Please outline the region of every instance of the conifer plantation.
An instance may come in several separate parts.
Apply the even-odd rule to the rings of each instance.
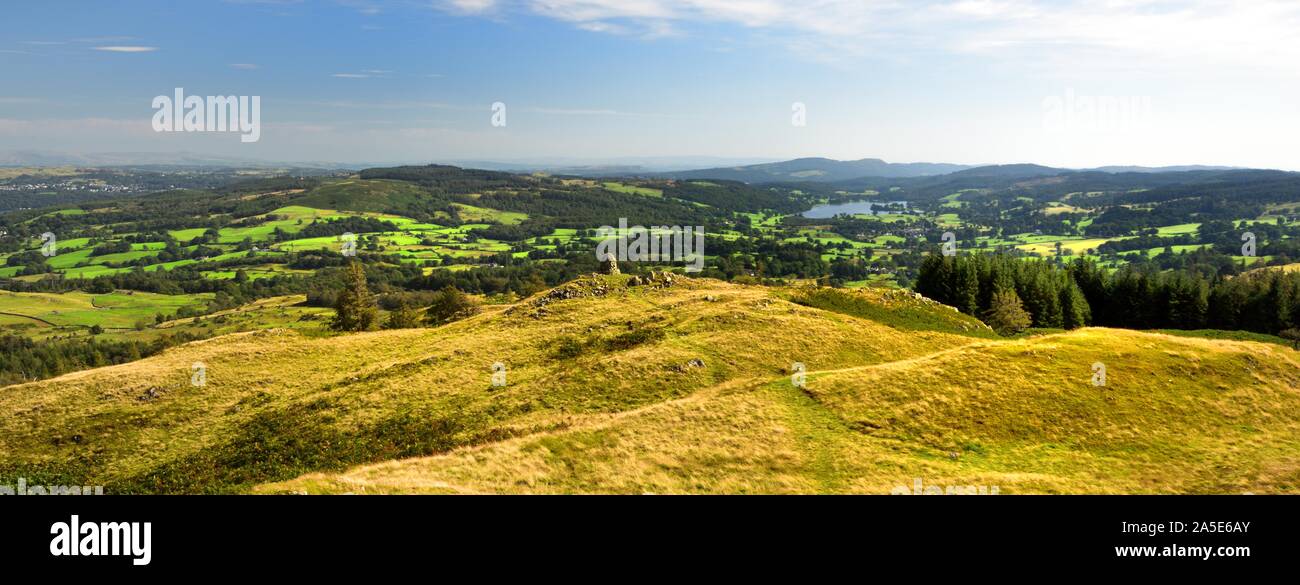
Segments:
[[[1019,259],[999,254],[944,256],[932,253],[921,264],[915,290],[926,296],[952,306],[971,316],[1004,315],[1009,298],[998,307],[995,299],[997,291],[1013,290],[1031,317],[1032,327],[1073,329],[1088,325],[1138,329],[1204,329],[1237,330],[1276,335],[1300,325],[1300,273],[1269,270],[1229,276],[1203,276],[1197,272],[1144,270],[1127,266],[1110,273],[1089,259],[1079,258],[1065,266],[1051,261]]]

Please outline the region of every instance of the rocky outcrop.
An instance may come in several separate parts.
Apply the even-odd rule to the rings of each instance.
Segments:
[[[617,259],[611,254],[602,259],[599,268],[599,273],[605,275],[618,275],[620,272]]]

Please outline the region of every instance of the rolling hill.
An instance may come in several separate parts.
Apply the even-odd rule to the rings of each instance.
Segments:
[[[592,275],[448,326],[321,337],[282,329],[235,334],[180,346],[140,361],[6,388],[0,394],[0,477],[26,477],[30,483],[103,484],[109,493],[577,493],[887,493],[920,479],[927,485],[998,486],[1000,493],[1190,493],[1295,492],[1300,480],[1300,353],[1274,344],[1189,338],[1094,328],[1014,340],[997,339],[983,324],[944,306],[902,291],[766,288],[687,278],[638,283],[629,277]],[[1093,386],[1091,364],[1107,364],[1108,384]],[[495,388],[491,379],[494,363],[506,365],[507,385]],[[195,363],[206,367],[206,385],[190,384]],[[806,385],[795,385],[796,361],[807,369]]]
[[[964,165],[937,163],[888,163],[879,159],[863,159],[851,161],[842,161],[825,158],[801,158],[787,161],[734,167],[714,168],[658,174],[654,176],[678,179],[707,179],[732,180],[751,183],[798,182],[831,182],[866,177],[897,178],[941,175],[970,168]]]

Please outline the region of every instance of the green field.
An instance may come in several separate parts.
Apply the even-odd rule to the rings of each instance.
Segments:
[[[77,327],[86,328],[97,325],[106,329],[121,329],[132,328],[142,321],[152,324],[156,314],[170,315],[184,307],[200,309],[213,297],[209,294],[183,295],[170,296],[134,291],[97,294],[73,292],[59,294],[41,293],[18,293],[0,290],[0,313],[20,316],[54,327]]]

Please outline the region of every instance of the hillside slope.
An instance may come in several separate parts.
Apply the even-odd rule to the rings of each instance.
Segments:
[[[0,478],[23,475],[31,482],[103,483],[110,493],[262,492],[723,493],[887,492],[920,478],[925,484],[998,486],[1001,492],[1289,492],[1300,482],[1300,353],[1276,345],[1217,341],[1098,329],[1012,341],[991,339],[983,325],[944,306],[900,292],[862,291],[831,303],[824,295],[681,278],[629,286],[627,276],[590,277],[442,328],[383,332],[319,338],[281,330],[232,335],[178,347],[147,360],[5,389],[0,395]],[[1094,388],[1090,365],[1107,363],[1108,384]],[[193,363],[206,365],[207,385],[189,385]],[[805,389],[791,383],[795,361],[809,370]],[[507,366],[507,386],[492,387],[492,365]]]
[[[786,380],[726,384],[622,415],[597,418],[568,429],[442,455],[365,466],[340,474],[317,474],[259,488],[259,492],[356,493],[853,493],[884,494],[916,487],[998,489],[998,493],[1292,493],[1300,486],[1300,366],[1291,350],[1250,343],[1205,341],[1106,329],[1093,329],[1027,340],[970,344],[903,361],[813,373],[802,391]],[[1104,388],[1092,386],[1090,363],[1106,359],[1109,377]]]
[[[447,451],[453,448],[568,427],[581,417],[623,412],[670,400],[737,379],[768,379],[782,375],[797,360],[815,367],[839,367],[898,360],[966,342],[960,328],[908,332],[905,344],[892,326],[804,307],[773,297],[770,289],[678,278],[675,284],[627,286],[628,276],[584,278],[506,309],[498,308],[442,328],[379,332],[321,338],[282,329],[230,335],[182,346],[131,364],[74,373],[42,382],[9,387],[0,393],[0,475],[83,484],[96,481],[117,492],[229,492],[314,471],[343,469],[350,465]],[[507,367],[508,387],[492,388],[492,365],[499,362]],[[205,366],[206,386],[191,386],[192,366]],[[956,323],[975,330],[969,318],[954,318]]]

